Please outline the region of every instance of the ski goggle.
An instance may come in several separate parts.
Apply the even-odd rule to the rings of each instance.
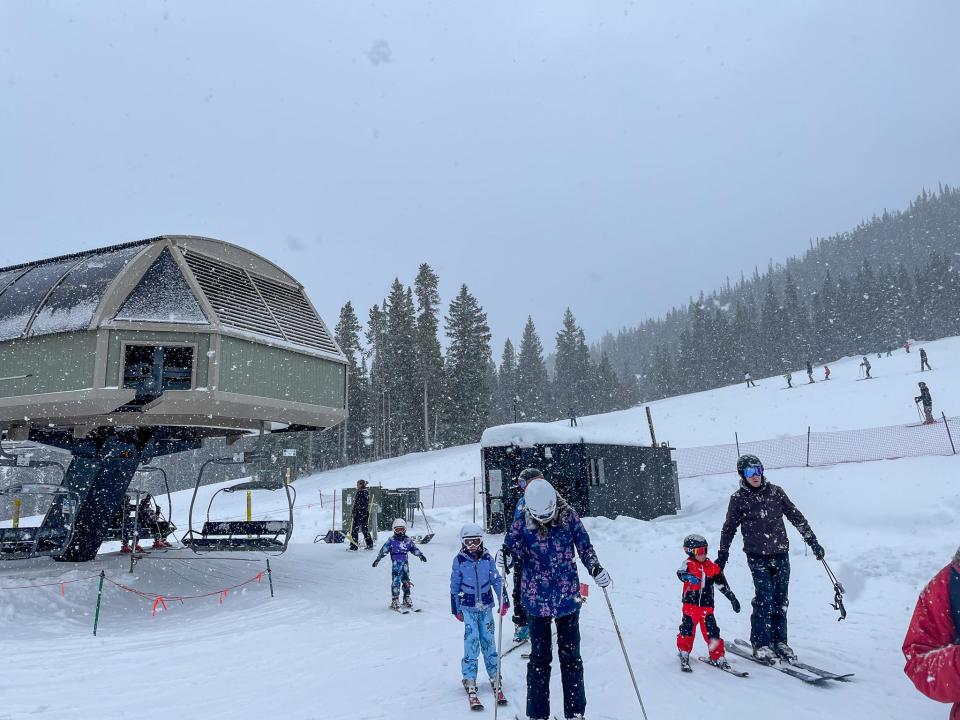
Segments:
[[[401,533],[401,534],[406,532],[406,527],[402,526],[399,526],[394,528],[394,532],[397,533]]]
[[[707,545],[699,547],[691,548],[690,552],[695,555],[706,554],[708,549]]]
[[[482,544],[482,538],[478,537],[467,537],[469,538],[464,538],[463,543],[466,547],[477,548]]]
[[[763,465],[752,465],[744,468],[743,471],[743,476],[748,479],[757,476],[763,476]]]

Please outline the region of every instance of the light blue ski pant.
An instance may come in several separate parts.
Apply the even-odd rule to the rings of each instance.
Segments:
[[[461,665],[463,679],[476,681],[478,672],[478,654],[482,651],[487,674],[492,680],[496,678],[498,656],[495,635],[495,626],[491,607],[483,610],[462,609],[464,621],[464,654]]]

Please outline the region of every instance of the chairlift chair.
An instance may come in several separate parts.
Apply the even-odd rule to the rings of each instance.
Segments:
[[[142,481],[125,495],[108,531],[104,537],[104,541],[133,541],[135,546],[140,539],[164,539],[175,532],[177,528],[172,521],[172,498],[167,474],[163,468],[147,465],[137,468],[137,473],[160,473],[164,484],[168,511],[165,516],[159,509],[159,505],[153,495],[158,516],[162,518],[163,526],[158,525],[155,529],[139,524],[139,509],[142,497],[149,494],[143,487]]]
[[[195,529],[193,518],[194,507],[205,469],[211,464],[224,465],[237,465],[268,457],[266,452],[240,452],[228,458],[213,458],[203,463],[198,474],[190,506],[187,531],[181,539],[181,544],[197,553],[212,552],[262,552],[279,555],[286,551],[293,530],[293,509],[297,491],[282,479],[277,480],[257,479],[242,482],[217,490],[210,499],[205,520],[199,533]],[[287,500],[288,513],[286,519],[211,521],[210,516],[213,502],[220,493],[231,493],[249,491],[274,491],[283,489]]]
[[[41,523],[36,526],[0,528],[0,560],[10,560],[40,557],[57,557],[67,550],[72,540],[76,515],[80,500],[79,493],[61,485],[37,481],[12,483],[0,489],[0,497],[50,497],[50,503]],[[55,461],[35,460],[28,454],[7,454],[0,445],[0,467],[37,470],[56,466],[60,471],[62,480],[65,474],[64,466]],[[56,513],[61,513],[63,522],[48,527],[47,519]]]

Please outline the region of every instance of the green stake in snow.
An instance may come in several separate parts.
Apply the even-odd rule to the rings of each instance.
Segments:
[[[271,597],[274,597],[274,593],[272,579],[272,572],[270,566],[269,559],[266,559],[266,567],[270,589]]]
[[[96,636],[101,604],[103,584],[104,585],[105,572],[101,569],[99,584],[93,632],[93,635]]]

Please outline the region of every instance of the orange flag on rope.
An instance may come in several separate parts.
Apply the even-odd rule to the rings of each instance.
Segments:
[[[152,605],[152,616],[157,615],[158,607],[164,610],[168,609],[162,596],[158,595],[154,601]]]

